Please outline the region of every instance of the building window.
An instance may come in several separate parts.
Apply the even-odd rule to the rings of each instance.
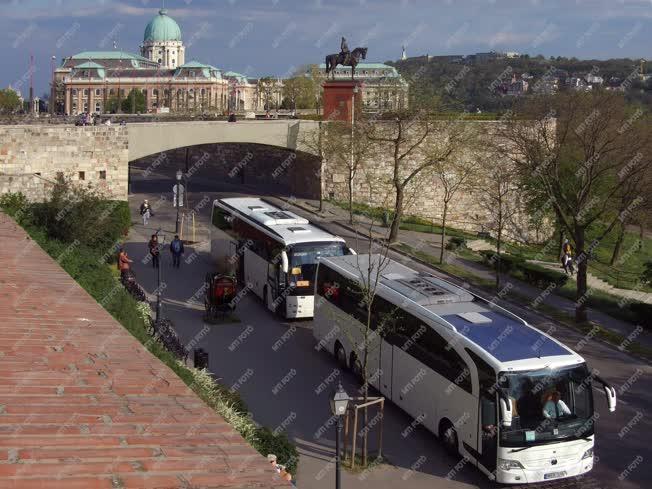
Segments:
[[[84,96],[88,96],[89,94],[89,89],[87,88],[83,90],[83,94]]]
[[[72,90],[72,96],[77,96],[77,90],[78,89],[74,88]]]
[[[101,113],[102,110],[100,102],[96,102],[95,107],[95,112],[97,113]]]
[[[97,88],[99,89],[95,89],[95,94],[96,96],[100,96],[101,94],[101,89]]]
[[[106,180],[106,170],[100,170],[99,173],[99,179],[102,180]]]
[[[85,173],[84,171],[80,171],[79,170],[78,175],[79,180],[85,180]]]

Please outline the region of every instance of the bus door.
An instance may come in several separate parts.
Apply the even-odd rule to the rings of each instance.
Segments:
[[[488,471],[492,472],[496,470],[497,458],[498,427],[497,424],[497,408],[496,395],[485,391],[480,393],[479,402],[478,444],[479,457],[478,462],[484,466]]]

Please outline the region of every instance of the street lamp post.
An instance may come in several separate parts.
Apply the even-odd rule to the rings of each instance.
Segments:
[[[350,398],[342,387],[341,383],[339,383],[338,387],[333,397],[330,402],[333,415],[337,416],[336,439],[335,448],[336,452],[335,456],[336,472],[336,489],[341,489],[341,475],[340,464],[341,460],[340,451],[340,438],[342,427],[341,417],[346,413]]]
[[[179,228],[180,222],[179,217],[179,209],[181,202],[181,182],[183,175],[182,171],[178,170],[176,173],[176,191],[175,202],[177,210],[176,215],[176,219],[175,234],[179,234]]]
[[[157,268],[157,285],[156,294],[157,298],[156,305],[156,323],[161,319],[161,267],[159,261],[159,266]],[[156,230],[157,241],[159,249],[159,259],[160,261],[160,255],[161,243],[159,239],[159,234],[161,230],[160,228]]]

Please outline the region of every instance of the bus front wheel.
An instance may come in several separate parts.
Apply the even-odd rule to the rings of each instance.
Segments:
[[[456,431],[452,423],[447,419],[445,419],[440,422],[439,431],[439,437],[444,446],[447,453],[453,456],[457,456],[459,453],[458,443],[458,439]]]

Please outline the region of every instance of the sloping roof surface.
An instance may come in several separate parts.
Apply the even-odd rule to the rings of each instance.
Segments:
[[[228,424],[191,391],[176,374],[155,357],[90,296],[10,218],[0,212],[0,235],[4,238],[0,251],[0,288],[0,414],[0,487],[21,489],[158,488],[262,488],[285,487],[265,458],[260,455]]]

